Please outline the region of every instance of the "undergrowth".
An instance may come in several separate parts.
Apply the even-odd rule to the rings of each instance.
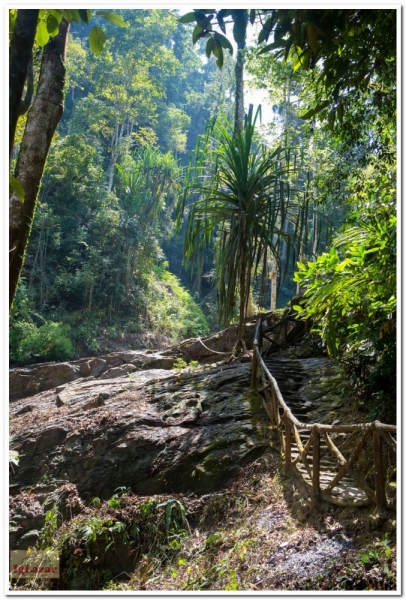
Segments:
[[[394,520],[388,517],[380,531],[370,531],[368,509],[343,509],[328,505],[312,511],[304,523],[297,512],[298,496],[294,481],[283,476],[277,457],[269,452],[243,469],[237,481],[229,488],[201,496],[189,494],[138,496],[122,487],[107,501],[94,497],[87,507],[81,506],[79,497],[71,490],[68,497],[60,495],[48,511],[41,539],[42,547],[58,550],[61,563],[61,579],[51,582],[17,583],[13,589],[136,591],[192,591],[352,590],[396,590],[396,548]]]

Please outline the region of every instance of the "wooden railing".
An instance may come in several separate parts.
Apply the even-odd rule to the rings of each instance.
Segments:
[[[295,417],[283,398],[277,383],[267,367],[262,356],[262,321],[261,316],[257,323],[253,348],[251,387],[264,395],[264,406],[272,427],[278,431],[282,453],[284,457],[286,471],[301,475],[301,479],[308,487],[315,502],[323,500],[340,505],[361,505],[374,504],[382,510],[388,506],[386,494],[386,467],[384,457],[391,453],[396,457],[396,440],[391,436],[396,434],[396,426],[381,423],[377,421],[362,424],[330,425],[319,423],[302,423]],[[366,477],[356,469],[356,464],[363,450],[369,448],[372,443],[372,451],[363,464],[367,463],[367,471],[374,467],[374,484],[373,488],[366,482]],[[355,439],[351,445],[352,451],[346,459],[334,441],[336,437],[344,437],[350,433]],[[322,443],[324,461],[330,453],[328,471],[323,472]],[[383,453],[383,444],[387,444],[388,450]],[[285,318],[283,325],[289,320]],[[336,463],[333,468],[329,465]],[[306,440],[305,433],[309,436]]]

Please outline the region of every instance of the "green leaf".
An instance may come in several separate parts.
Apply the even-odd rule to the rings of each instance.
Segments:
[[[269,31],[267,29],[263,28],[260,32],[258,38],[258,44],[262,43],[263,41],[267,41],[269,35]],[[264,51],[265,49],[261,50]]]
[[[58,31],[59,23],[57,19],[54,15],[50,14],[47,17],[46,21],[46,25],[47,31],[51,37],[52,36],[57,35]]]
[[[314,108],[311,109],[307,112],[300,116],[301,119],[306,120],[312,117],[321,111],[328,106],[329,106],[330,102],[331,101],[327,100],[320,103]]]
[[[242,42],[244,42],[246,38],[246,34],[247,24],[243,15],[239,14],[235,18],[234,22],[233,31],[234,38],[237,43]]]
[[[211,35],[206,46],[206,54],[207,58],[210,58],[211,53],[213,52],[214,44],[214,39]]]
[[[215,38],[217,42],[219,42],[222,47],[229,50],[231,55],[233,54],[233,48],[231,44],[227,38],[223,35],[219,33],[215,32],[214,33],[214,38]]]
[[[211,19],[214,15],[210,14],[207,16],[203,13],[205,12],[198,11],[195,13],[196,17],[196,21],[199,26],[203,29],[210,29],[212,28]]]
[[[225,35],[226,33],[226,27],[224,22],[224,18],[231,15],[232,11],[226,9],[222,9],[217,12],[217,21],[220,28]]]
[[[179,22],[182,23],[190,23],[196,21],[196,14],[194,10],[193,12],[191,12],[187,13],[178,19]]]
[[[71,21],[78,23],[79,21],[79,11],[76,9],[69,9],[67,11],[70,22]]]
[[[9,176],[9,186],[11,191],[15,192],[22,202],[24,202],[25,198],[25,192],[23,187],[21,183],[18,179],[13,176]]]
[[[127,27],[128,25],[124,19],[119,15],[115,13],[111,12],[101,11],[97,11],[96,14],[100,16],[106,20],[120,27]]]
[[[222,47],[220,43],[216,40],[214,40],[213,51],[212,49],[213,54],[217,57],[216,63],[219,68],[222,69],[224,61],[224,56]]]
[[[89,44],[92,51],[96,56],[100,55],[106,41],[106,37],[104,31],[100,27],[94,26],[91,30],[89,36]]]
[[[299,305],[295,305],[291,307],[297,312],[301,312],[305,309]]]
[[[251,9],[250,11],[249,18],[251,25],[253,25],[255,21],[256,11],[256,9]]]
[[[260,55],[270,51],[271,50],[277,48],[275,47],[279,47],[279,44],[272,43],[262,48],[258,53],[258,55]],[[261,34],[263,30],[261,30],[260,34]],[[258,41],[259,43],[259,40]]]
[[[193,31],[192,38],[193,43],[194,45],[201,36],[199,35],[203,32],[202,28],[198,25],[197,24]]]
[[[47,27],[44,21],[40,20],[38,23],[37,27],[36,36],[36,42],[41,48],[45,46],[49,40],[50,36],[48,32]]]
[[[88,24],[89,19],[89,15],[87,10],[85,9],[78,9],[78,13],[80,18],[83,23]]]

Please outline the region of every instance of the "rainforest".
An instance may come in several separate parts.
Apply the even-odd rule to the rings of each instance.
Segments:
[[[397,244],[398,25],[400,9],[23,9],[9,9],[9,263],[10,461],[10,551],[57,556],[59,578],[15,577],[10,563],[11,590],[193,591],[396,590]]]

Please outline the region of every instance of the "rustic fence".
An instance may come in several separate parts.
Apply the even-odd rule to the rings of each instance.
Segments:
[[[283,456],[287,473],[293,472],[301,477],[302,482],[308,487],[315,502],[323,500],[339,505],[363,505],[374,504],[382,510],[388,506],[386,494],[386,458],[390,453],[396,458],[396,440],[391,436],[396,435],[396,426],[381,423],[377,421],[362,424],[332,425],[317,423],[302,423],[294,416],[284,400],[277,383],[265,364],[262,354],[263,329],[261,316],[257,323],[253,348],[251,388],[261,392],[264,397],[264,406],[271,423],[271,427],[278,431]],[[282,321],[270,327],[266,327],[265,331],[284,332],[281,347],[287,346],[287,322],[293,317],[284,317]],[[338,447],[336,440],[345,437],[352,433],[351,454],[346,458]],[[373,484],[367,481],[367,476],[359,469],[359,459],[364,450],[363,471],[374,471]],[[384,443],[388,448],[383,451]],[[266,334],[268,341],[273,342]]]

